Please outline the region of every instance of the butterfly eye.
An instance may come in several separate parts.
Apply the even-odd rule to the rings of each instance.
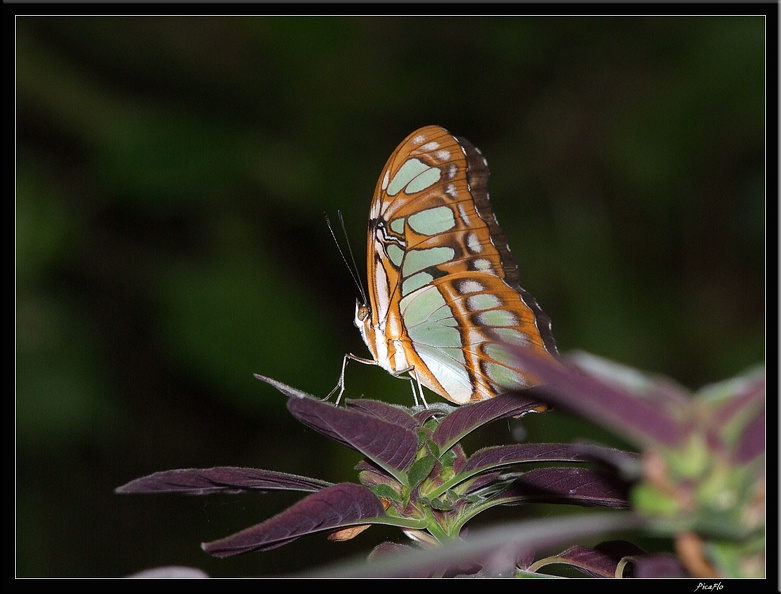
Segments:
[[[369,307],[366,305],[359,305],[356,311],[356,326],[358,321],[363,322],[369,317]]]

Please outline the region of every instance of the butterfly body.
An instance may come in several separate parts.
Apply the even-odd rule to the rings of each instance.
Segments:
[[[490,205],[487,189],[488,166],[481,153],[466,140],[455,137],[439,126],[427,126],[412,133],[400,144],[388,160],[377,183],[370,210],[367,251],[369,287],[366,302],[357,302],[355,322],[372,355],[372,361],[396,376],[406,373],[420,384],[458,405],[492,398],[500,393],[530,387],[537,382],[522,371],[522,366],[513,355],[516,348],[530,348],[542,356],[555,357],[556,349],[547,316],[519,285],[517,267]]]

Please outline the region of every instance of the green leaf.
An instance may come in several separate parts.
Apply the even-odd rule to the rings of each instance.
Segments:
[[[370,487],[373,493],[379,497],[393,501],[401,502],[403,499],[401,495],[394,489],[391,486],[383,484],[379,484]]]
[[[418,460],[413,463],[408,474],[410,488],[413,488],[417,486],[425,479],[429,476],[436,463],[436,459],[431,456],[427,456]]]
[[[436,443],[430,439],[426,439],[426,446],[433,456],[438,459],[440,458],[440,450]]]
[[[453,504],[440,498],[435,498],[431,499],[420,499],[425,502],[433,509],[439,511],[449,511],[453,509]]]

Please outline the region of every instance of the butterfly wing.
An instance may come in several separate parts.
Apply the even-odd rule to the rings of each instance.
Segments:
[[[518,346],[531,349],[545,356],[555,356],[556,350],[548,319],[531,296],[519,286],[517,267],[491,207],[487,191],[488,167],[481,153],[464,139],[456,138],[440,126],[426,126],[409,135],[391,155],[378,182],[370,210],[368,241],[369,307],[362,319],[356,321],[375,360],[393,374],[408,371],[432,391],[458,404],[490,398],[503,392],[535,385],[513,353]]]

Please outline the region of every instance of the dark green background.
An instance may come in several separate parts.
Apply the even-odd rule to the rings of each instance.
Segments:
[[[368,204],[381,168],[396,145],[419,125],[439,124],[475,143],[489,160],[494,208],[519,264],[522,282],[551,317],[560,351],[582,349],[643,370],[668,375],[691,389],[726,378],[764,360],[765,306],[764,88],[765,19],[758,17],[479,18],[229,18],[77,18],[21,18],[16,21],[16,571],[19,576],[121,576],[159,565],[189,565],[215,576],[277,575],[368,550],[386,536],[403,542],[401,532],[375,528],[342,545],[314,536],[270,552],[217,561],[199,550],[199,542],[216,539],[269,517],[301,497],[293,493],[200,497],[114,495],[113,488],[143,474],[172,468],[243,465],[310,475],[333,481],[355,480],[356,454],[291,421],[283,396],[251,375],[260,372],[320,396],[335,386],[344,352],[368,355],[352,322],[356,290],[322,219],[340,208],[363,275]],[[347,393],[411,404],[410,387],[375,367],[348,366]],[[587,435],[588,428],[553,412],[530,422],[534,440],[569,440]],[[492,440],[508,442],[507,425],[497,424]]]

